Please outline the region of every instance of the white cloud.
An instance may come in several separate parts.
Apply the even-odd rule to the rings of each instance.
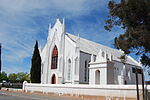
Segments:
[[[29,12],[36,9],[49,9],[48,13],[49,12],[50,13],[54,11],[57,11],[62,12],[63,10],[63,13],[69,13],[75,15],[77,15],[87,13],[91,11],[96,8],[104,6],[106,3],[106,1],[104,0],[92,0],[94,1],[88,0],[29,0],[31,1],[27,0],[1,0],[0,3],[0,8],[5,11],[12,13],[25,12]]]
[[[60,13],[60,16],[66,17],[70,19],[74,17],[85,15],[98,8],[102,7],[106,3],[105,0],[0,0],[0,42],[2,43],[3,47],[3,63],[5,67],[5,69],[9,68],[9,64],[6,63],[18,63],[18,65],[22,64],[22,67],[25,67],[23,62],[24,58],[31,57],[33,51],[33,47],[35,42],[35,40],[39,40],[42,44],[45,42],[46,38],[41,38],[48,35],[47,34],[46,30],[48,29],[48,24],[50,20],[54,20]],[[14,70],[10,70],[11,72],[15,71],[18,67],[18,70],[23,71],[24,68],[19,68],[16,64]],[[28,67],[29,69],[29,66],[25,66]]]

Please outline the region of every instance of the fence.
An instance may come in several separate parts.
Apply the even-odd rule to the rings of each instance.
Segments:
[[[28,91],[33,91],[31,92],[37,91],[45,93],[54,93],[63,94],[78,95],[76,96],[81,95],[98,96],[102,96],[119,97],[132,98],[136,98],[136,86],[134,85],[89,85],[73,84],[33,84],[25,82],[24,82],[23,86],[23,90]],[[139,84],[140,96],[142,99],[142,86],[140,85]],[[150,86],[147,86],[147,89],[150,90]]]
[[[10,88],[14,88],[21,89],[23,85],[22,83],[2,83],[1,87]]]

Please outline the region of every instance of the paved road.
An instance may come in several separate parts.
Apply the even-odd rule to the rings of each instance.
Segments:
[[[33,94],[18,93],[14,93],[5,91],[0,91],[0,100],[70,100],[71,98],[70,99],[68,98],[56,97],[42,96],[37,95]]]

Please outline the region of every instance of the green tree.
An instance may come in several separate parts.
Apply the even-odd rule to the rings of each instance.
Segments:
[[[26,74],[23,78],[24,78],[24,81],[30,82],[30,74]]]
[[[15,83],[17,82],[17,74],[13,73],[9,74],[8,78],[10,82]]]
[[[18,73],[10,73],[8,77],[8,79],[9,81],[14,83],[18,82],[22,83],[22,82],[26,81],[30,82],[30,74],[24,72],[20,72]]]
[[[111,31],[111,30],[113,27],[114,26],[118,26],[125,30],[125,32],[118,37],[115,38],[115,47],[119,49],[122,49],[125,53],[126,54],[133,52],[137,55],[141,55],[141,63],[146,66],[150,66],[150,1],[148,0],[122,0],[118,3],[117,3],[112,0],[108,4],[109,12],[109,16],[107,20],[106,21],[106,26],[104,26],[106,30]]]
[[[41,81],[41,59],[38,47],[38,43],[37,40],[34,48],[34,52],[32,58],[32,62],[30,74],[31,74],[31,82],[34,83],[40,83]]]
[[[3,80],[7,81],[8,80],[7,73],[6,72],[2,72],[0,76],[0,82],[4,81]]]
[[[20,72],[16,74],[17,76],[17,81],[22,83],[22,82],[26,81],[30,81],[29,76],[28,74],[23,72]]]

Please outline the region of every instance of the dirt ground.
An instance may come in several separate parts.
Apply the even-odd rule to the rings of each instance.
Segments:
[[[75,95],[65,94],[61,95],[63,94],[49,93],[35,92],[27,91],[29,92],[19,91],[5,90],[1,90],[4,91],[13,92],[18,93],[16,92],[21,93],[35,95],[47,96],[52,97],[58,97],[67,98],[69,100],[136,100],[136,98],[128,98],[124,99],[123,97],[109,97],[99,96],[95,96],[81,95],[77,96]]]

